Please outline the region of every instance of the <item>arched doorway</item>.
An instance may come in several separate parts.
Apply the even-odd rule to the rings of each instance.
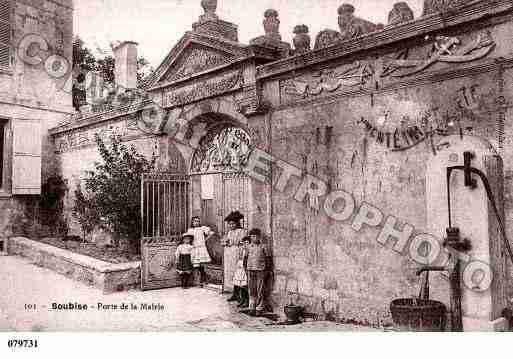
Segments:
[[[189,228],[191,217],[198,216],[202,219],[202,223],[211,227],[218,234],[206,242],[213,261],[207,268],[207,275],[211,284],[223,285],[223,249],[220,240],[227,230],[223,219],[232,211],[237,210],[245,215],[244,227],[249,228],[251,224],[252,193],[251,182],[244,169],[251,153],[251,139],[240,120],[235,120],[232,116],[207,111],[204,113],[196,114],[188,121],[188,129],[185,142],[181,142],[172,137],[161,137],[159,151],[158,171],[143,176],[141,191],[142,237],[142,289],[168,288],[179,285],[178,276],[173,268],[175,264],[174,255],[181,234]],[[204,134],[196,147],[188,143],[198,129],[197,125],[204,129],[198,132]]]
[[[251,153],[251,138],[244,129],[231,122],[221,122],[209,127],[207,133],[200,142],[198,147],[192,155],[189,174],[191,179],[192,203],[192,215],[200,216],[204,224],[210,226],[218,235],[207,242],[207,246],[213,260],[212,264],[209,268],[212,279],[216,284],[221,284],[223,273],[222,263],[223,255],[223,249],[220,243],[220,238],[226,234],[227,230],[224,218],[231,212],[237,210],[244,214],[245,218],[243,223],[244,227],[249,228],[252,220],[251,215],[252,199],[251,182],[249,177],[243,171]]]

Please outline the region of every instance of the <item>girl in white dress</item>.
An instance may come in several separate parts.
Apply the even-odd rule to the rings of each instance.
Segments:
[[[214,234],[210,227],[205,226],[201,226],[201,221],[199,217],[193,217],[191,222],[191,228],[186,232],[194,237],[194,239],[192,244],[193,248],[191,254],[192,259],[192,263],[195,269],[199,270],[201,275],[200,279],[202,287],[206,281],[206,274],[205,270],[204,265],[211,262],[211,258],[207,250],[206,241],[210,236]]]
[[[231,213],[225,218],[225,222],[227,222],[229,230],[227,234],[223,237],[222,242],[224,249],[224,253],[223,270],[224,274],[223,287],[223,292],[233,292],[232,296],[227,301],[241,301],[240,294],[240,288],[234,282],[234,275],[236,270],[239,257],[239,249],[238,247],[243,238],[247,236],[247,231],[242,228],[241,222],[244,217],[240,212],[236,211]]]
[[[250,237],[244,237],[238,247],[238,261],[237,261],[235,273],[233,278],[234,288],[238,288],[239,294],[239,300],[238,307],[243,308],[249,307],[248,279],[247,275],[246,264],[248,253],[248,247],[250,243],[251,239]]]

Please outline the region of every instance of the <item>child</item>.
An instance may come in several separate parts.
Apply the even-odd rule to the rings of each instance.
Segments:
[[[234,291],[238,292],[239,296],[238,308],[247,308],[249,305],[249,300],[247,276],[245,262],[247,255],[248,246],[250,242],[251,238],[247,236],[242,239],[242,240],[238,246],[238,259],[233,279],[234,287]]]
[[[233,280],[237,262],[238,260],[238,246],[242,240],[247,234],[241,223],[245,216],[238,211],[233,211],[225,219],[229,229],[227,234],[223,237],[222,242],[224,247],[223,262],[223,292],[232,292],[232,296],[228,300],[229,302],[240,301],[239,287],[234,286]]]
[[[185,233],[182,238],[182,243],[178,247],[175,254],[177,266],[176,267],[181,280],[181,287],[184,289],[188,289],[189,279],[193,270],[193,266],[192,262],[191,255],[193,248],[191,244],[194,238],[192,235]]]
[[[195,269],[199,270],[200,274],[200,285],[203,286],[207,280],[204,265],[211,262],[211,258],[208,251],[206,244],[206,239],[215,233],[209,227],[201,225],[201,219],[198,217],[193,217],[191,223],[191,227],[186,233],[192,235],[194,239],[192,243],[193,249],[191,254],[192,260],[193,265]]]
[[[253,229],[250,231],[251,243],[248,247],[247,254],[248,286],[249,292],[249,307],[251,316],[260,316],[263,312],[265,308],[265,280],[269,264],[271,258],[268,249],[262,242],[262,234],[260,229]]]

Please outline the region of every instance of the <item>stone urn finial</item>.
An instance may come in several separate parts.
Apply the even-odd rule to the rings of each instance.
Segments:
[[[264,25],[265,36],[281,41],[281,36],[279,30],[280,23],[279,16],[278,12],[273,9],[267,9],[264,14],[263,27]]]
[[[311,39],[309,35],[309,30],[308,26],[304,25],[299,25],[295,26],[293,32],[295,36],[293,40],[294,46],[297,54],[305,53],[311,50]]]
[[[389,14],[388,25],[394,25],[410,21],[414,19],[414,13],[406,2],[398,2],[393,5],[393,8]]]
[[[204,18],[208,18],[213,19],[217,18],[216,12],[217,8],[218,2],[217,0],[201,0],[201,5],[204,10],[205,14],[203,16]]]
[[[423,16],[430,15],[439,12],[443,12],[453,8],[461,6],[474,0],[424,0]]]
[[[342,35],[337,31],[330,29],[326,29],[319,32],[319,33],[316,38],[314,48],[316,50],[334,45],[342,41],[343,41]]]
[[[350,4],[344,3],[338,9],[338,14],[341,15],[347,14],[348,15],[353,15],[355,11],[355,7],[354,6]]]
[[[355,11],[355,7],[351,4],[343,3],[338,9],[338,23],[340,28],[340,32],[343,40],[347,40],[355,38],[367,33],[371,32],[376,31],[376,25],[368,21],[358,17],[354,15]]]

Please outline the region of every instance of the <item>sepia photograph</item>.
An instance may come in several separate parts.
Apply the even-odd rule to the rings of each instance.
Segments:
[[[269,333],[377,334],[383,337],[405,333],[496,333],[513,332],[513,2],[509,0],[121,0],[0,0],[0,330],[5,336],[0,345],[11,352],[38,351],[41,333],[226,333],[252,333],[258,338]]]

